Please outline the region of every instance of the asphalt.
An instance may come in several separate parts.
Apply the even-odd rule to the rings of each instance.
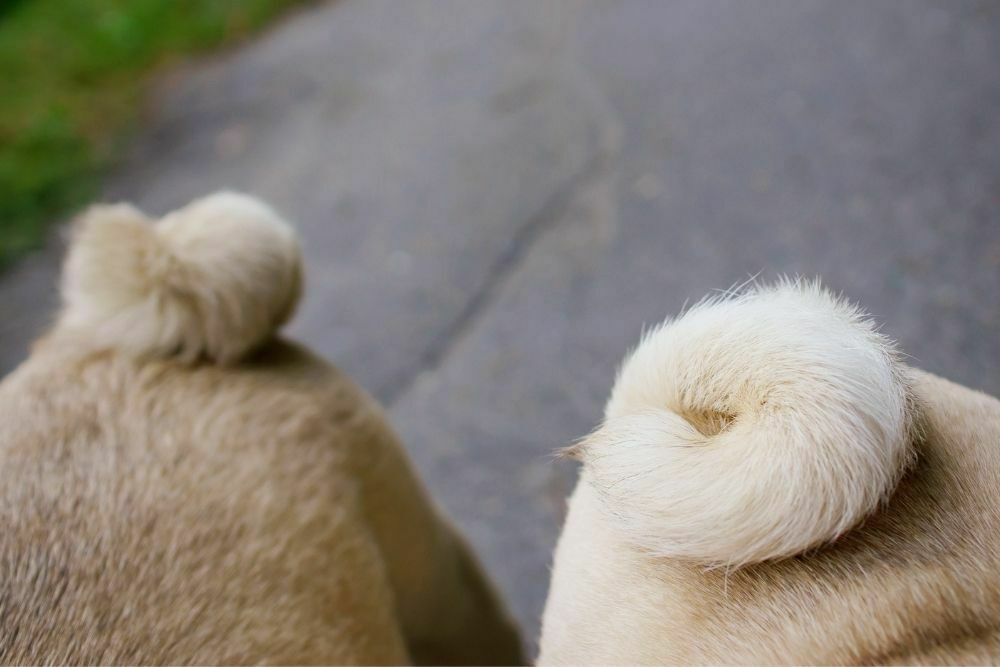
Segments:
[[[989,2],[686,1],[558,2],[340,0],[296,12],[256,40],[221,56],[188,65],[161,81],[150,97],[148,117],[122,164],[108,177],[104,194],[159,214],[216,188],[237,188],[265,197],[297,224],[305,241],[308,296],[288,332],[341,366],[384,403],[435,498],[471,538],[533,641],[546,592],[551,552],[575,471],[550,455],[596,425],[617,364],[643,330],[692,301],[755,276],[765,280],[786,274],[816,276],[866,307],[917,365],[978,389],[1000,394],[1000,5]],[[52,312],[61,243],[55,236],[49,246],[0,277],[0,373],[16,365]]]

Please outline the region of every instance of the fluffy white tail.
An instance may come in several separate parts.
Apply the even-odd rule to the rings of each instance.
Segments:
[[[129,205],[94,206],[78,222],[63,273],[63,311],[59,327],[80,332],[98,345],[120,349],[137,356],[174,357],[189,361],[201,358],[224,364],[234,362],[265,340],[291,316],[301,291],[301,261],[298,243],[292,229],[264,204],[246,195],[222,192],[201,199],[154,222]]]
[[[613,519],[633,543],[655,554],[717,566],[734,566],[793,555],[835,538],[856,525],[892,491],[911,457],[909,393],[892,345],[859,310],[814,284],[797,282],[754,288],[727,297],[705,301],[649,333],[624,363],[606,409],[606,423],[573,450],[584,463],[584,479],[598,490]]]

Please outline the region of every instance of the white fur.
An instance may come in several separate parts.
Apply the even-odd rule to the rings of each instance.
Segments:
[[[83,333],[99,346],[121,349],[137,356],[172,356],[189,361],[202,357],[221,363],[232,363],[269,337],[292,314],[301,290],[301,260],[298,242],[292,229],[268,206],[246,195],[224,192],[199,199],[154,223],[130,205],[94,206],[80,219],[64,269],[62,291],[65,304],[59,327]]]
[[[794,555],[839,536],[871,513],[894,488],[910,457],[908,391],[891,344],[859,310],[813,283],[785,282],[769,288],[755,287],[730,296],[705,301],[649,333],[623,365],[608,404],[605,423],[575,449],[585,465],[584,479],[595,487],[628,540],[657,555],[686,559],[713,566],[733,566]]]

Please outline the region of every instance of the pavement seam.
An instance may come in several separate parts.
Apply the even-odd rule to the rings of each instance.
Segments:
[[[589,180],[605,166],[608,157],[605,151],[599,150],[580,170],[550,196],[535,215],[517,229],[510,242],[497,257],[478,290],[468,299],[460,312],[442,333],[436,337],[424,350],[415,366],[400,373],[400,377],[387,384],[387,389],[377,393],[382,403],[388,408],[393,407],[413,386],[421,374],[440,367],[462,337],[476,325],[498,298],[501,288],[516,271],[530,251],[545,233],[553,227],[568,209],[581,185]]]

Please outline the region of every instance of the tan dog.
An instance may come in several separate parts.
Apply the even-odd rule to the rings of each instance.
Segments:
[[[512,663],[520,660],[519,638],[467,546],[433,509],[378,406],[339,372],[294,345],[274,340],[271,335],[291,314],[300,290],[299,247],[290,229],[269,208],[245,196],[219,193],[153,222],[129,206],[97,207],[82,219],[64,273],[65,308],[55,328],[0,389],[0,663],[384,663],[407,662]]]
[[[813,285],[788,283],[702,304],[647,335],[622,368],[607,407],[605,424],[571,451],[584,465],[556,554],[552,587],[544,617],[541,664],[990,663],[1000,662],[1000,401],[900,364],[891,346],[857,310]]]

